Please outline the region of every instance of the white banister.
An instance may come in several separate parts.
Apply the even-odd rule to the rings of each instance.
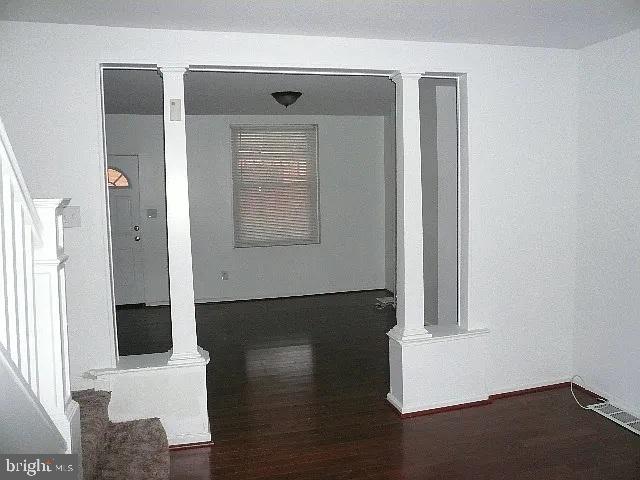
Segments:
[[[28,379],[30,370],[28,360],[29,362],[27,332],[27,307],[25,273],[25,251],[28,247],[25,243],[25,231],[29,228],[25,224],[22,204],[14,202],[13,206],[14,210],[13,214],[14,224],[13,235],[14,233],[14,253],[16,289],[16,304],[18,324],[17,329],[18,364],[23,376]]]
[[[49,423],[55,426],[68,452],[77,451],[79,447],[77,402],[72,401],[69,380],[68,341],[67,327],[64,265],[66,258],[63,247],[62,212],[69,199],[55,199],[33,200],[29,194],[4,127],[0,119],[0,340],[0,354],[8,372],[7,377],[19,383],[14,391],[23,391],[26,385],[31,392],[23,398],[39,403],[29,410],[46,412]]]
[[[3,169],[5,166],[9,170],[8,174],[14,181],[16,188],[16,195],[29,213],[28,218],[34,229],[38,234],[38,239],[41,228],[38,216],[33,202],[28,190],[21,171],[19,167],[5,128],[0,118],[0,154],[2,157]]]
[[[4,303],[5,311],[3,327],[6,350],[15,364],[19,367],[18,348],[18,334],[17,330],[18,324],[17,291],[14,236],[15,223],[13,206],[15,202],[14,191],[14,180],[6,152],[4,148],[0,152],[2,156],[2,177],[1,181],[2,189],[2,203],[0,207],[2,219],[2,229],[3,255]]]
[[[28,332],[27,330],[29,363],[29,382],[35,395],[38,396],[39,392],[39,380],[37,360],[37,333],[35,311],[35,288],[34,265],[34,252],[33,233],[28,228],[25,232],[25,242],[28,247],[25,252],[25,280]]]
[[[67,257],[63,254],[62,234],[62,209],[68,204],[68,200],[56,199],[34,200],[43,228],[41,232],[42,242],[34,251],[34,270],[36,297],[35,306],[36,320],[38,327],[37,343],[40,399],[65,438],[70,440],[71,432],[66,410],[70,400],[70,394],[68,370],[68,358],[66,304],[64,300],[64,290],[65,276],[64,265]]]

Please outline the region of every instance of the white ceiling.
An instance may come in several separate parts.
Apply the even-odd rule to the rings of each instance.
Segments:
[[[187,114],[230,115],[242,115],[259,114],[263,115],[286,114],[322,115],[379,115],[392,114],[395,107],[395,88],[393,82],[385,77],[267,74],[207,72],[189,72],[185,77],[185,106]],[[105,113],[157,114],[161,115],[163,111],[162,79],[155,70],[105,70],[104,75]],[[299,91],[304,93],[297,102],[286,109],[271,97],[272,92],[285,90]]]
[[[0,0],[0,19],[8,20],[133,27],[202,30],[229,32],[273,33],[428,41],[578,48],[617,36],[640,27],[640,0],[356,0],[149,0],[143,1],[121,0]]]

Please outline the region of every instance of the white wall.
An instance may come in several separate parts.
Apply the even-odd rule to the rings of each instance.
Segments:
[[[71,368],[74,388],[89,385],[81,376],[89,368],[111,367],[115,362],[108,263],[106,209],[101,143],[98,62],[161,63],[187,62],[196,65],[255,65],[466,73],[468,85],[470,242],[468,315],[470,328],[488,327],[491,331],[489,347],[491,391],[508,390],[567,377],[571,368],[571,342],[575,256],[575,110],[579,52],[553,49],[295,36],[174,31],[8,22],[0,22],[0,111],[31,192],[37,197],[73,197],[73,203],[81,207],[82,227],[65,231],[66,246],[70,257],[67,273]]]
[[[384,144],[383,117],[315,116],[187,116],[187,150],[189,162],[190,203],[195,295],[197,301],[231,300],[312,294],[352,290],[384,288],[385,276]],[[264,124],[291,123],[316,123],[319,131],[319,183],[321,244],[262,248],[233,249],[233,223],[230,124]],[[107,141],[109,153],[139,153],[142,208],[159,208],[159,218],[142,220],[145,256],[145,298],[148,303],[168,302],[166,227],[164,212],[164,170],[162,116],[107,115]],[[228,271],[228,280],[221,280],[221,271]]]
[[[575,351],[574,373],[581,375],[589,388],[640,415],[640,296],[638,292],[640,283],[640,64],[638,55],[640,51],[640,29],[618,38],[591,46],[581,51],[582,63],[581,99],[579,119],[580,145],[578,168],[578,224],[576,298]]]

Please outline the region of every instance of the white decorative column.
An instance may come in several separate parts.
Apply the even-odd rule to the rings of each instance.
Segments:
[[[422,191],[419,95],[419,81],[421,74],[400,72],[390,77],[396,85],[396,134],[397,232],[396,294],[397,302],[396,314],[397,324],[389,333],[390,391],[386,398],[401,412],[405,411],[404,405],[410,396],[411,380],[415,381],[415,355],[409,355],[408,350],[414,345],[431,337],[424,326],[423,234],[422,215]]]
[[[423,235],[422,212],[422,180],[421,169],[422,163],[420,139],[419,82],[422,74],[412,73],[397,73],[390,78],[396,83],[396,146],[397,216],[397,324],[388,334],[398,340],[431,336],[424,327]]]
[[[98,369],[88,372],[94,377],[99,388],[111,391],[111,400],[109,404],[109,419],[115,423],[158,416],[164,428],[170,445],[178,445],[212,441],[207,408],[207,390],[206,367],[209,361],[209,353],[197,346],[190,224],[184,95],[184,76],[187,71],[187,65],[159,65],[158,70],[163,79],[164,101],[164,135],[166,182],[166,202],[171,315],[173,348],[167,353],[125,356],[120,357],[117,369]]]
[[[160,65],[159,71],[163,79],[164,105],[164,145],[165,149],[167,230],[172,333],[173,347],[169,363],[191,363],[205,360],[197,345],[191,243],[189,204],[184,95],[184,78],[188,65]]]
[[[396,84],[397,209],[397,324],[389,333],[390,390],[386,399],[402,414],[413,414],[456,405],[487,403],[488,395],[486,383],[486,348],[487,330],[466,331],[454,328],[444,331],[435,326],[429,333],[424,326],[423,231],[422,204],[422,158],[420,144],[419,82],[422,74],[401,72],[391,77]]]

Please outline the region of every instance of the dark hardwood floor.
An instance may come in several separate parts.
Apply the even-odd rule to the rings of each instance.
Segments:
[[[640,438],[592,412],[579,409],[566,388],[500,399],[489,405],[402,420],[384,399],[388,389],[388,345],[385,333],[394,323],[394,312],[375,310],[373,304],[380,291],[196,306],[199,344],[212,354],[207,373],[210,421],[215,446],[171,451],[172,479],[566,479],[640,479]],[[118,310],[119,343],[121,355],[167,350],[170,346],[170,321],[167,307]],[[584,402],[594,401],[582,394]]]

